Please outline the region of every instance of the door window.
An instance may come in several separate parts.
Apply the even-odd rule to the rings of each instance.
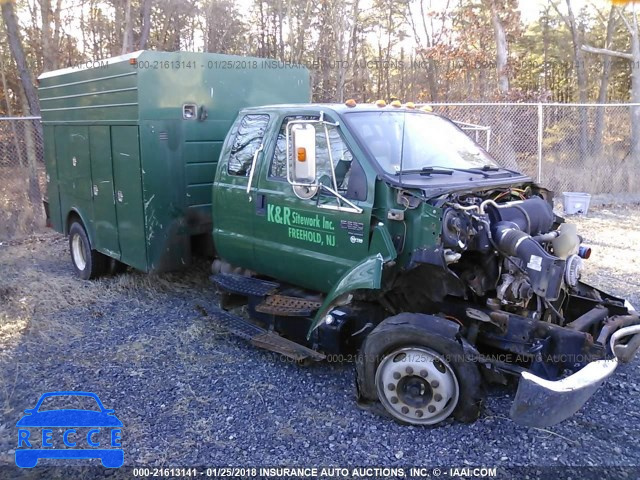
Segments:
[[[254,155],[262,143],[262,140],[269,121],[269,116],[262,114],[252,114],[243,116],[238,125],[236,134],[232,145],[228,163],[228,172],[230,175],[243,176],[249,176]]]

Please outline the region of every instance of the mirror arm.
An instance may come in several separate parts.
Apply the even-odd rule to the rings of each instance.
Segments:
[[[337,190],[335,191],[325,185],[321,183],[319,185],[321,188],[326,190],[336,197],[338,199],[344,202],[358,213],[362,213],[363,209],[356,205],[340,194]],[[317,205],[320,206],[319,197],[318,198]],[[338,209],[340,209],[340,205],[338,205]]]
[[[250,174],[249,175],[248,183],[246,191],[249,196],[249,201],[253,200],[252,199],[250,195],[251,185],[252,187],[252,181],[254,174],[256,166],[258,154],[263,150],[265,144],[261,144],[254,154],[252,161]]]

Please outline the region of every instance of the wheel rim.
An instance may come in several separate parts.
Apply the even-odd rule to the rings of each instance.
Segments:
[[[457,378],[449,363],[439,354],[425,347],[409,347],[396,350],[384,358],[377,368],[375,381],[379,399],[388,412],[401,421],[414,424],[429,425],[438,423],[449,417],[457,405],[460,393]]]
[[[76,266],[79,270],[84,270],[86,266],[86,255],[85,251],[84,244],[80,235],[76,233],[73,235],[71,245],[71,250],[74,262]]]

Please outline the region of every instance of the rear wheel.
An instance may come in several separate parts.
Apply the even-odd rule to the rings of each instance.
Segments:
[[[79,221],[74,220],[69,229],[69,245],[72,262],[77,275],[84,280],[93,279],[105,274],[107,267],[108,257],[103,254],[92,249],[89,239],[83,226]]]

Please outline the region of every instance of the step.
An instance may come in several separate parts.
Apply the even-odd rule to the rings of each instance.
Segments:
[[[222,326],[236,335],[248,341],[255,346],[281,354],[295,361],[311,360],[320,361],[326,357],[323,354],[287,339],[280,336],[274,332],[266,330],[241,317],[217,308],[208,308],[208,314]]]
[[[313,315],[320,307],[322,303],[318,301],[308,300],[303,298],[280,295],[269,295],[259,304],[254,308],[257,312],[279,316],[308,317]]]
[[[281,286],[277,283],[246,276],[234,274],[219,273],[210,277],[213,282],[221,289],[227,292],[241,295],[262,297],[274,293]]]

